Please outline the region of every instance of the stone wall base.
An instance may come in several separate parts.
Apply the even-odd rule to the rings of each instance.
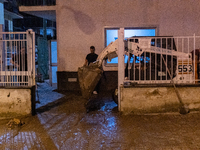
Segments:
[[[119,107],[121,112],[128,113],[141,114],[150,113],[154,113],[175,112],[179,112],[180,106],[179,100],[173,87],[167,86],[169,87],[121,87],[121,96],[120,107]],[[189,109],[191,111],[199,110],[200,108],[200,87],[187,87],[181,86],[183,87],[177,87],[177,89],[180,94],[181,98],[183,102]]]
[[[31,87],[26,87],[8,88],[0,88],[0,118],[7,118],[20,116],[33,115],[35,114],[35,86]]]

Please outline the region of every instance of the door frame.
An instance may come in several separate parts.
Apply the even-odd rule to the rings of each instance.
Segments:
[[[51,42],[57,42],[57,40],[49,40],[48,42],[49,56],[49,82],[51,86],[56,87],[57,87],[57,82],[55,83],[52,82],[52,67],[58,66],[57,65],[57,63],[52,63],[52,56],[51,58],[52,54],[51,56],[52,53],[51,49],[52,51]]]

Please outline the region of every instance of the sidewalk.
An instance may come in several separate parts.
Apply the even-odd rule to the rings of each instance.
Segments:
[[[36,109],[37,109],[48,104],[49,103],[53,102],[65,96],[64,94],[61,94],[57,92],[54,92],[55,89],[56,91],[56,87],[51,87],[49,84],[49,80],[45,80],[45,81],[41,83],[39,82],[37,82],[36,95],[36,101],[38,101],[41,103],[36,103]]]

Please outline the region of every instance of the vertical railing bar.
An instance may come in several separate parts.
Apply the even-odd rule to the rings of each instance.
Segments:
[[[149,78],[151,84],[151,51],[150,53],[150,80]]]
[[[178,51],[180,51],[179,48],[179,42],[180,38],[178,36],[177,40],[178,38]],[[178,80],[177,81],[178,83]]]
[[[14,47],[14,41],[16,40],[11,41],[12,45],[11,43],[10,55],[9,58],[10,60],[10,58],[12,55],[12,51]],[[13,71],[11,69],[11,65],[9,60],[9,70],[9,71]]]
[[[183,61],[183,56],[181,60],[182,60],[182,73],[181,78],[182,76],[182,82],[181,80],[182,84],[184,80],[183,77],[184,79],[183,74],[184,74],[183,69],[184,66]],[[184,38],[181,38],[182,44],[181,42],[182,46],[182,52],[181,50],[182,54],[184,50]]]
[[[20,42],[19,40],[17,43],[17,47],[15,55],[15,59],[17,61],[16,59],[20,59],[18,58],[17,57],[19,50],[20,46],[19,48]],[[19,75],[18,74],[16,75],[17,79],[17,85],[19,85]],[[15,67],[17,73],[18,71],[18,65],[17,68]],[[19,37],[20,39],[20,35],[19,33]]]
[[[136,78],[135,71],[136,67],[135,69],[136,57],[134,53],[133,58],[133,69],[134,67],[133,72],[133,78],[134,82],[136,79],[135,76]],[[135,43],[135,38],[134,41]]]
[[[1,48],[2,46],[0,56],[0,82],[2,85],[2,74],[1,76],[2,72],[2,63],[3,59],[2,55],[2,51],[4,43],[3,39],[3,35],[4,34],[0,33],[0,38],[2,38],[2,43]]]
[[[4,36],[3,32],[2,34],[1,32],[2,38],[2,43],[1,56],[1,71],[2,73],[3,69],[3,60],[4,62],[3,58],[4,60],[3,55],[3,49],[5,45]],[[5,85],[3,84],[4,80],[4,76],[2,74],[1,72],[1,78],[2,85]],[[2,82],[2,80],[3,80],[3,81]]]
[[[165,70],[167,71],[168,65],[168,61],[167,57],[168,59],[168,54],[166,52],[166,63]],[[168,46],[167,48],[168,43],[168,39],[166,39],[166,49],[168,52]],[[165,75],[166,81],[167,79],[167,73]],[[172,73],[171,72],[171,74],[172,74]]]
[[[3,67],[2,65],[3,69],[4,73],[5,71],[4,76],[4,87],[5,85],[6,82],[5,82],[7,78],[6,77],[5,63],[5,51],[7,48],[7,40],[5,43],[5,50],[1,51],[3,52],[3,58],[4,56],[3,61]],[[7,34],[5,34],[5,39],[7,39]]]
[[[9,75],[10,73],[9,80],[10,84],[8,85],[12,86],[12,78],[11,69],[10,60],[9,62],[10,56],[8,55],[12,53],[13,44],[13,40],[9,42],[12,43],[10,45],[9,52],[7,56],[8,67]],[[13,34],[12,33],[12,35],[13,35]],[[14,38],[13,37],[13,39],[14,39]]]
[[[29,79],[29,69],[28,66],[29,68],[28,63],[28,57],[29,53],[31,55],[32,54],[33,56],[32,52],[33,52],[31,49],[31,54],[30,52],[28,42],[28,35],[26,35],[26,43],[27,47],[26,52],[25,58],[26,56],[25,61],[25,62],[27,66],[25,67],[26,75],[25,80],[26,78],[26,84],[28,87]],[[33,63],[32,65],[33,58],[31,56],[31,71],[32,69],[33,65],[32,67]]]
[[[146,52],[144,52],[144,60],[143,58],[144,62],[144,80],[146,84]]]
[[[28,63],[26,61],[27,57],[26,59],[26,52],[28,56],[28,46],[27,42],[28,44],[27,39],[27,33],[23,35],[25,36],[24,39],[25,39],[24,44],[25,50],[24,57],[23,61],[24,59],[24,67],[23,71],[25,71],[25,74],[23,78],[24,78],[24,85],[27,85],[26,77],[28,72],[28,64],[25,63]],[[27,69],[26,71],[26,66],[27,64]]]
[[[157,54],[155,52],[155,82],[157,79]],[[157,41],[159,40],[156,38],[155,39],[155,44],[156,48],[158,45]]]
[[[14,61],[16,61],[18,52],[19,51],[19,47],[20,41],[17,41],[17,43],[16,50],[14,55],[15,59]],[[17,73],[16,76],[16,82],[18,86],[18,81],[19,83],[18,78],[19,78]],[[18,67],[16,68],[15,66],[15,68],[16,74],[18,70]],[[19,35],[18,39],[20,37],[20,33]]]
[[[27,83],[28,78],[27,80],[28,74],[28,64],[25,64],[29,62],[25,61],[28,59],[25,57],[29,57],[27,56],[28,54],[28,50],[29,52],[28,45],[27,38],[28,40],[27,33],[25,36],[26,41],[25,39],[25,44],[23,45],[27,47],[25,47],[24,60],[24,67],[25,75],[24,78],[26,87],[28,82]],[[31,60],[32,62],[32,59]]]
[[[4,54],[4,63],[5,77],[5,81],[6,79],[5,83],[8,82],[7,78],[7,74],[6,63],[6,59],[7,55],[6,55],[8,43],[10,41],[7,41],[6,44]]]
[[[22,69],[21,67],[22,79],[22,84],[24,87],[24,81],[25,83],[24,77],[25,63],[24,58],[25,60],[25,56],[23,52],[23,55],[21,52],[21,57],[22,65],[21,63]],[[24,46],[26,50],[25,43],[25,41],[21,42],[24,43],[22,45],[22,49],[24,49]],[[25,35],[23,33],[23,41],[25,39]],[[22,53],[22,50],[21,51]]]
[[[10,47],[10,41],[8,41],[8,45],[5,51],[5,69],[8,74],[8,67],[7,56],[8,50]],[[10,34],[9,37],[10,39]]]
[[[3,59],[3,52],[4,42],[3,37],[3,33],[1,33],[2,39],[2,43],[1,47],[2,45],[1,53],[1,57],[0,55],[1,59],[1,63],[0,61],[1,65],[0,68],[1,66],[1,72],[2,72],[3,65],[2,67],[3,63],[2,65]],[[2,79],[2,75],[0,79],[1,80]],[[1,76],[1,73],[0,74]],[[3,81],[1,81],[1,82],[2,82]]]
[[[2,63],[3,59],[2,55],[2,51],[4,43],[3,39],[3,35],[4,34],[0,33],[0,38],[2,38],[2,43],[1,48],[2,46],[1,50],[0,59],[1,63],[0,61],[1,66],[0,67],[1,67],[0,74],[0,82],[2,85],[2,75],[1,77],[2,69]]]
[[[134,55],[133,54],[134,59],[133,60],[133,69],[134,67],[133,72],[133,79],[135,82],[136,78],[135,80],[136,74],[135,76],[135,71],[136,67],[135,69],[136,58],[135,60],[136,56]]]
[[[177,36],[176,40],[177,38],[177,52],[179,52],[179,42],[178,44],[179,38]],[[176,56],[177,65],[176,69],[177,67],[177,76],[179,72],[178,69],[178,57]],[[177,81],[177,77],[175,82],[177,83],[178,79]]]
[[[196,84],[196,80],[195,75],[196,75],[195,71],[196,65],[195,60],[196,62],[195,57],[196,53],[195,55],[196,48],[195,41],[196,43],[195,35],[194,33],[194,56],[193,54],[194,62],[194,76],[195,82]]]
[[[198,49],[197,48],[198,54],[198,60],[199,62],[200,58],[200,56],[199,53],[200,55],[200,50]],[[197,83],[199,84],[199,80],[200,82],[199,77],[199,72],[198,73]],[[199,71],[199,66],[200,63],[198,62],[197,62],[197,67],[198,69],[197,70]],[[197,43],[198,43],[199,39],[197,39],[199,37],[195,36],[195,40],[196,39],[198,40]]]
[[[24,68],[24,54],[22,54],[22,51],[21,51],[24,45],[24,41],[22,41],[22,43],[20,51],[20,55],[21,59],[20,58],[21,63],[21,67],[20,65],[21,69],[20,67],[21,77],[22,85],[24,85],[24,70],[23,72]],[[24,33],[22,36],[22,40],[24,40]]]
[[[13,62],[13,59],[15,63],[15,58],[17,47],[17,43],[19,42],[15,41],[15,46],[12,56],[14,57],[10,59],[12,59]],[[13,64],[14,78],[15,81],[16,79],[15,80],[16,77],[16,70],[14,64]]]
[[[141,76],[141,53],[139,56],[139,82],[140,84]]]
[[[35,32],[33,32],[32,42],[33,40],[32,45],[32,53],[30,54],[34,55],[32,57],[33,61],[32,59],[33,63],[31,66],[32,66],[32,70],[30,71],[34,71],[33,72],[32,85],[35,85]]]
[[[16,47],[13,55],[14,59],[14,63],[15,62],[17,58],[17,54],[19,41],[16,41]],[[15,64],[14,67],[16,81],[16,85],[18,85],[18,79],[17,72],[18,68],[15,67]],[[18,38],[19,38],[19,37],[18,36]]]
[[[120,88],[123,83],[124,83],[124,78],[125,74],[124,69],[124,56],[123,58],[124,52],[124,28],[120,28],[118,31],[118,104],[120,104],[121,100],[121,88]],[[121,110],[120,105],[118,105],[118,110]]]
[[[18,81],[20,87],[21,85],[21,70],[20,72],[21,68],[21,62],[19,60],[21,59],[20,52],[22,43],[21,39],[21,35],[20,34],[20,39],[18,53],[18,57],[17,55],[19,63],[18,72],[19,72],[18,75]]]
[[[160,62],[160,72],[161,72],[160,76],[160,80],[162,80],[162,57],[163,53],[162,55],[163,49],[163,44],[162,46],[163,42],[163,39],[165,38],[161,37],[161,42],[160,40],[161,44],[161,49]]]
[[[198,55],[199,53],[198,57],[198,61],[200,60],[200,49],[198,49]],[[197,81],[199,84],[200,79],[199,78],[199,74],[198,72],[198,77]],[[198,64],[197,67],[200,68],[200,63],[199,62],[196,64]],[[199,41],[199,37],[197,36],[196,35],[196,39],[198,39],[197,44]],[[199,69],[198,70],[200,73]]]
[[[25,53],[23,55],[23,70],[24,74],[23,72],[23,78],[24,82],[23,85],[26,85],[26,81],[27,83],[26,78],[27,73],[26,68],[26,57],[25,59],[26,55],[25,54],[28,48],[26,47],[28,47],[27,44],[27,37],[25,33],[24,35],[24,39],[25,39],[23,47],[25,47]],[[27,66],[28,66],[28,65],[27,64]]]
[[[23,34],[24,44],[23,45],[24,51],[25,51],[23,55],[23,60],[22,58],[23,62],[23,66],[22,70],[23,74],[23,85],[26,85],[26,75],[27,73],[25,69],[26,69],[26,63],[25,58],[26,60],[25,56],[26,57],[25,53],[26,53],[28,45],[27,47],[27,40],[26,42],[27,38],[27,35],[26,37],[27,33],[27,32]]]
[[[22,70],[23,74],[23,85],[27,84],[26,83],[25,77],[26,79],[25,75],[26,76],[25,66],[26,66],[25,62],[26,64],[25,60],[25,58],[26,60],[25,55],[27,49],[26,40],[26,35],[28,33],[23,34],[23,40],[25,40],[22,48],[26,49],[25,50],[24,49],[25,53],[23,53],[22,57],[23,56],[22,60],[23,62],[23,66]]]
[[[190,59],[188,57],[187,63],[188,61],[187,66],[187,74],[189,77],[188,81],[187,82],[191,83],[190,76],[189,68],[190,62],[189,63]],[[189,54],[189,37],[187,37],[186,41],[187,39],[188,51],[187,49],[188,56]]]
[[[130,53],[128,53],[128,58],[127,63],[128,67],[127,65],[128,69],[128,80],[130,80]]]
[[[127,39],[128,43],[128,60],[130,57],[130,52],[131,48],[131,44]],[[131,72],[128,67],[128,80],[130,80],[130,76]]]

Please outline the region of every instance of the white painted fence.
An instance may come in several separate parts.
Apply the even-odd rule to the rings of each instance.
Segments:
[[[35,85],[35,34],[32,30],[28,30],[25,32],[0,32],[0,86],[31,86]]]
[[[120,50],[119,46],[119,60],[118,64],[119,78],[121,78],[119,84],[125,83],[150,84],[159,84],[170,83],[172,82],[171,77],[172,77],[174,83],[179,84],[196,84],[200,81],[199,76],[199,65],[198,61],[200,60],[200,36],[185,36],[183,37],[135,37],[129,38],[124,41],[118,41],[124,44],[118,44],[121,45],[125,45]],[[124,63],[124,57],[128,55],[128,60]]]

